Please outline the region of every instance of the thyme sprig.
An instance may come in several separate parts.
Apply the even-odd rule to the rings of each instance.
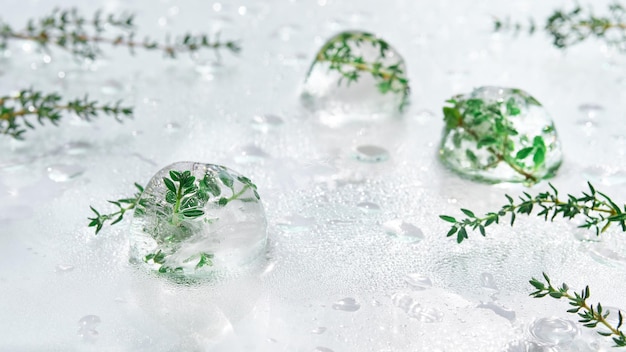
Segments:
[[[547,296],[557,299],[566,299],[573,308],[566,311],[569,313],[576,313],[580,318],[579,322],[588,328],[595,328],[599,325],[607,329],[606,331],[598,331],[598,334],[607,337],[611,337],[616,347],[626,347],[626,336],[623,330],[621,330],[623,323],[623,317],[622,312],[618,310],[617,315],[617,325],[613,326],[607,319],[611,312],[603,308],[600,302],[595,306],[586,302],[590,296],[590,290],[588,285],[579,293],[575,292],[571,293],[568,285],[564,283],[559,287],[554,287],[551,282],[547,274],[543,273],[544,282],[533,277],[529,282],[536,290],[529,295],[536,298],[541,298]]]
[[[108,214],[102,214],[90,205],[90,208],[95,215],[93,218],[88,218],[89,222],[88,227],[95,227],[95,233],[97,235],[107,221],[112,221],[110,225],[113,225],[122,221],[126,212],[135,209],[139,211],[147,204],[145,199],[140,199],[145,189],[137,183],[134,184],[137,190],[137,191],[132,198],[124,198],[114,201],[107,201],[116,206],[119,210]]]
[[[235,200],[246,202],[260,199],[256,186],[249,178],[239,175],[236,179],[244,185],[240,190],[235,191],[234,184],[235,179],[229,172],[224,169],[217,174],[219,181],[231,191],[232,195],[226,196],[214,176],[207,172],[202,179],[196,180],[189,170],[182,171],[170,170],[167,177],[161,178],[166,189],[164,198],[165,206],[159,199],[151,200],[142,197],[144,188],[135,182],[135,186],[139,191],[132,197],[108,202],[117,206],[118,211],[108,214],[102,214],[92,207],[90,207],[97,217],[91,218],[88,227],[96,227],[96,235],[106,222],[115,219],[110,225],[118,224],[123,218],[125,212],[134,209],[142,215],[145,214],[146,207],[154,206],[158,208],[157,214],[168,219],[169,224],[176,226],[183,226],[185,220],[195,220],[205,215],[203,208],[210,200],[217,205],[222,207]],[[241,198],[250,188],[255,198]]]
[[[121,123],[123,117],[130,117],[133,113],[133,108],[121,106],[121,101],[108,104],[100,104],[94,100],[90,100],[88,96],[67,101],[63,104],[61,95],[57,93],[46,93],[29,88],[25,89],[14,95],[0,96],[0,134],[8,135],[17,139],[23,139],[23,134],[29,129],[35,129],[34,119],[42,126],[46,120],[56,126],[64,113],[71,112],[88,121],[100,114],[112,116]],[[28,117],[33,117],[30,122]]]
[[[515,144],[516,140],[521,140],[526,137],[520,137],[511,119],[522,114],[519,104],[512,97],[505,101],[498,101],[491,103],[479,98],[461,99],[449,99],[443,109],[444,119],[447,130],[453,131],[452,140],[456,149],[461,148],[463,140],[472,141],[472,145],[476,146],[476,150],[485,150],[490,156],[483,162],[470,147],[465,150],[465,155],[475,169],[484,170],[492,169],[503,163],[507,164],[510,168],[523,177],[525,183],[531,185],[540,181],[542,177],[538,173],[544,164],[547,150],[546,142],[541,135],[537,135],[522,148]],[[536,105],[541,105],[533,98],[524,94],[524,97]]]
[[[194,53],[202,49],[214,50],[219,58],[219,50],[224,49],[237,54],[240,50],[240,45],[235,41],[221,41],[218,34],[212,38],[206,34],[193,34],[189,33],[172,38],[168,35],[164,42],[159,42],[147,36],[138,41],[134,21],[134,15],[124,13],[120,15],[109,14],[105,15],[100,11],[96,11],[91,18],[84,16],[76,9],[55,9],[49,14],[37,19],[31,19],[23,29],[15,29],[0,19],[0,50],[7,49],[9,41],[20,40],[35,42],[42,51],[49,52],[52,46],[69,52],[78,58],[88,59],[92,60],[101,57],[103,53],[100,45],[105,44],[115,47],[126,47],[133,55],[136,49],[143,49],[149,51],[161,51],[165,57],[173,58],[182,53]]]
[[[557,9],[546,19],[543,29],[551,38],[553,44],[556,48],[564,49],[584,41],[590,38],[595,38],[603,41],[609,45],[618,47],[621,51],[626,50],[626,8],[616,1],[608,6],[608,14],[600,16],[594,14],[591,8],[585,8],[576,4],[572,9],[566,10]],[[494,31],[507,31],[517,33],[524,31],[531,35],[537,31],[536,21],[531,18],[527,24],[511,21],[508,17],[504,19],[494,18]]]
[[[385,63],[391,57],[392,51],[390,45],[385,41],[370,33],[350,31],[340,33],[327,42],[319,51],[308,72],[307,78],[315,66],[321,63],[328,63],[328,70],[337,72],[342,76],[337,84],[341,84],[345,80],[347,85],[358,81],[362,74],[370,74],[377,82],[377,89],[383,94],[390,93],[398,93],[402,96],[399,110],[402,111],[408,103],[410,89],[402,58],[398,56],[392,64]],[[378,55],[370,60],[354,50],[365,43],[378,50]]]
[[[539,209],[537,216],[543,217],[545,221],[552,221],[559,215],[567,219],[578,217],[584,218],[585,223],[579,226],[580,228],[593,229],[597,235],[604,231],[613,223],[618,223],[622,231],[626,232],[626,204],[620,208],[610,197],[594,188],[591,183],[588,183],[589,191],[579,196],[568,194],[565,199],[559,197],[558,191],[553,185],[549,184],[550,189],[533,197],[525,191],[517,203],[513,198],[506,194],[508,204],[502,206],[498,212],[490,212],[482,217],[478,217],[469,209],[460,209],[467,217],[459,220],[449,215],[440,215],[440,219],[453,224],[447,234],[448,238],[456,234],[458,244],[468,238],[468,228],[475,231],[477,228],[484,237],[486,233],[485,228],[493,224],[498,224],[501,218],[510,213],[510,225],[513,226],[517,214],[530,215],[534,210]]]

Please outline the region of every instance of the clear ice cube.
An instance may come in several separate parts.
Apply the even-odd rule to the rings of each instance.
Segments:
[[[141,264],[155,271],[176,277],[193,278],[209,278],[217,272],[231,272],[255,259],[265,249],[267,238],[265,212],[255,185],[248,178],[223,166],[191,162],[177,162],[162,169],[153,176],[142,194],[131,223],[130,250],[131,262]]]
[[[344,31],[330,38],[317,53],[305,79],[302,95],[305,105],[320,113],[320,117],[324,123],[331,125],[340,125],[353,120],[373,120],[400,113],[408,103],[409,87],[405,63],[398,52],[385,41],[370,33],[355,31]]]
[[[493,183],[504,182],[521,182],[531,185],[554,175],[562,162],[561,148],[553,122],[548,113],[538,101],[527,93],[519,89],[487,86],[478,88],[469,94],[454,96],[443,109],[445,124],[440,150],[440,157],[445,165],[462,176],[475,180]]]

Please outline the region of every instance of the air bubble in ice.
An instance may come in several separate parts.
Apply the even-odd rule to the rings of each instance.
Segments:
[[[357,160],[365,162],[369,162],[373,163],[385,161],[389,159],[389,152],[385,149],[381,147],[373,145],[362,145],[357,147],[356,146],[354,155]]]
[[[354,31],[346,31],[338,34],[329,39],[316,54],[305,79],[302,95],[305,105],[319,112],[323,123],[335,126],[354,120],[369,121],[391,116],[403,110],[408,101],[409,87],[404,59],[385,41],[370,33]]]
[[[354,312],[360,309],[360,305],[354,298],[348,297],[339,300],[333,303],[332,308],[335,310],[339,310],[349,312]]]
[[[414,225],[406,222],[400,219],[394,219],[384,223],[383,226],[387,234],[394,236],[403,241],[411,243],[421,241],[424,237],[422,230]]]
[[[550,345],[566,344],[570,342],[580,333],[576,323],[569,320],[553,317],[555,318],[541,318],[534,321],[529,327],[530,334],[536,338],[538,342]]]
[[[210,277],[215,271],[228,271],[233,270],[257,258],[264,249],[267,241],[266,220],[262,203],[254,185],[250,179],[228,168],[216,165],[190,162],[177,162],[162,169],[149,181],[140,199],[140,205],[136,208],[131,225],[131,262],[141,264],[160,273],[166,273],[176,277],[197,278]]]
[[[562,159],[562,152],[555,128],[551,118],[547,112],[537,100],[527,93],[518,89],[495,87],[480,87],[469,94],[453,97],[452,102],[444,108],[445,127],[440,149],[440,158],[445,165],[462,176],[476,180],[494,183],[501,182],[523,182],[527,184],[533,184],[543,179],[552,177],[560,166]]]

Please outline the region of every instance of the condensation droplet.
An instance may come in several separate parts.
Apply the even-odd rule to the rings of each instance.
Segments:
[[[485,272],[480,275],[480,282],[482,287],[485,288],[494,290],[498,290],[498,288],[495,282],[495,280],[492,274],[490,273]]]
[[[95,328],[102,321],[99,317],[95,315],[87,315],[78,320],[79,329],[77,333],[85,342],[95,342],[99,334]]]
[[[165,126],[166,130],[172,132],[180,130],[181,126],[179,123],[175,122],[167,122]]]
[[[64,273],[72,271],[74,269],[74,265],[60,264],[55,267],[55,272],[60,273]]]
[[[536,338],[538,342],[553,345],[566,344],[570,342],[579,334],[579,330],[576,324],[569,320],[553,317],[555,318],[541,318],[536,320],[530,324],[529,329],[530,334]]]
[[[389,159],[389,154],[387,150],[381,147],[373,145],[362,145],[355,148],[355,152],[354,157],[360,161],[373,163],[385,161]]]
[[[394,219],[384,223],[383,226],[387,234],[394,236],[403,241],[411,243],[421,241],[424,237],[422,230],[412,224],[405,222],[400,219]]]
[[[482,303],[477,306],[477,308],[489,309],[499,316],[500,316],[512,322],[516,319],[516,314],[514,310],[505,307],[498,304],[494,302],[489,302],[487,303]]]
[[[276,115],[270,114],[263,115],[255,115],[252,119],[252,127],[257,130],[266,133],[271,130],[281,126],[284,122],[282,118]]]
[[[335,310],[339,310],[349,312],[354,312],[360,309],[360,305],[354,298],[348,297],[347,298],[341,299],[333,303],[332,308]]]
[[[312,335],[313,334],[322,334],[328,329],[325,327],[318,327],[311,330]]]
[[[357,204],[357,207],[364,213],[376,213],[380,211],[380,207],[377,204],[369,202],[362,202]]]
[[[284,231],[290,233],[297,233],[306,231],[310,230],[312,226],[314,226],[316,222],[314,218],[310,217],[305,217],[296,214],[296,215],[287,216],[277,221],[277,225]]]
[[[318,346],[312,351],[315,352],[333,352],[335,351],[331,349],[326,347]]]
[[[406,275],[405,280],[410,287],[416,290],[424,290],[432,287],[432,281],[427,277],[419,274],[413,273],[411,273]]]
[[[83,174],[85,170],[81,167],[76,165],[52,165],[46,168],[48,176],[52,181],[59,182],[66,182]]]
[[[247,145],[240,148],[237,155],[235,157],[235,162],[242,164],[255,163],[260,162],[269,157],[267,153],[260,148],[254,145]]]
[[[114,95],[118,94],[122,92],[124,88],[122,84],[122,83],[119,82],[114,80],[106,80],[101,87],[101,91],[103,94],[110,95]]]

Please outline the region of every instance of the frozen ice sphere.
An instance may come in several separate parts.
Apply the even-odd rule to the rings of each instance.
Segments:
[[[454,96],[443,109],[445,125],[440,150],[440,157],[445,165],[462,176],[476,180],[494,183],[503,182],[521,182],[531,185],[554,175],[562,162],[562,154],[555,127],[550,116],[538,101],[527,93],[519,89],[496,87],[481,87],[466,95]]]
[[[255,186],[250,179],[222,166],[191,162],[177,162],[162,169],[151,179],[142,194],[131,223],[130,248],[131,263],[140,263],[157,272],[183,278],[208,278],[217,271],[229,272],[253,260],[264,250],[267,241],[266,220],[263,206]]]
[[[392,115],[402,110],[408,102],[409,87],[404,59],[387,42],[370,33],[354,31],[346,31],[338,34],[329,39],[317,53],[305,79],[302,95],[305,105],[323,113],[319,115],[324,123],[340,125],[351,120],[369,120]]]

